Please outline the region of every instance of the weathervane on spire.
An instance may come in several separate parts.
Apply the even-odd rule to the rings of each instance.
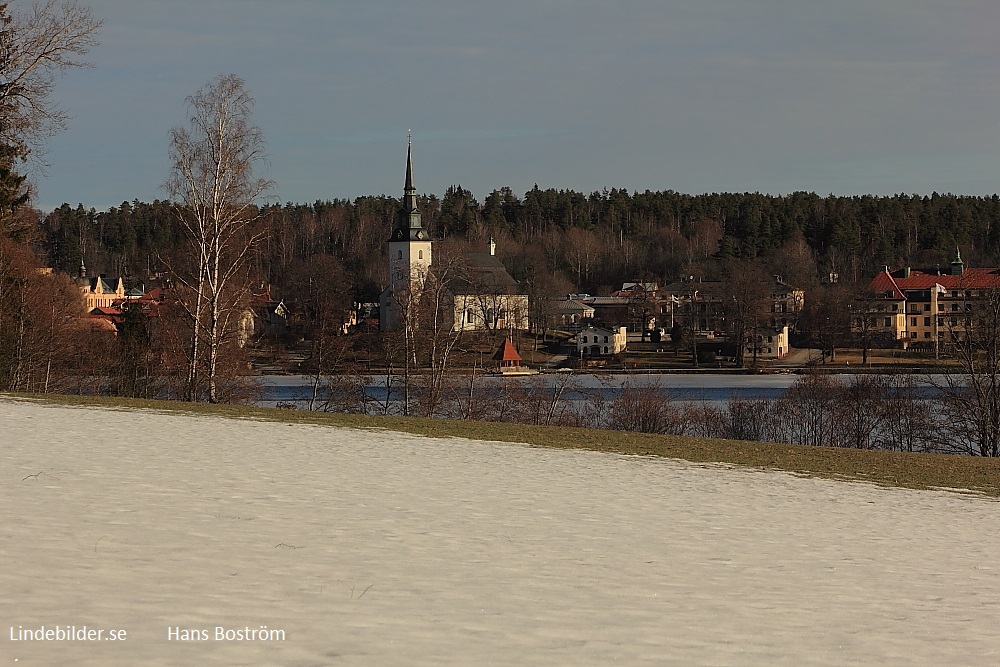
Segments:
[[[412,129],[408,129],[408,145],[412,145]]]

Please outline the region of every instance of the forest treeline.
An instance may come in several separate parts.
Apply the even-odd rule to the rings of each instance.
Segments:
[[[518,198],[508,187],[493,191],[481,203],[462,186],[453,186],[440,198],[431,194],[419,198],[424,223],[439,240],[482,245],[495,237],[499,255],[516,279],[558,293],[573,291],[600,294],[620,286],[621,281],[642,277],[669,282],[680,276],[696,275],[713,278],[732,260],[755,261],[794,284],[807,288],[835,274],[841,283],[862,284],[883,266],[947,267],[958,245],[968,266],[994,266],[1000,263],[1000,198],[950,195],[822,196],[801,192],[781,196],[756,193],[688,195],[671,191],[632,193],[620,188],[585,194],[576,191],[534,188]],[[385,247],[400,201],[391,196],[366,196],[355,199],[266,206],[262,212],[259,245],[251,267],[254,279],[283,297],[304,265],[317,255],[338,263],[354,300],[373,301],[386,282]],[[128,276],[138,281],[156,273],[185,242],[169,201],[133,202],[102,211],[64,204],[42,219],[37,240],[53,268],[74,275],[83,259],[91,273]]]

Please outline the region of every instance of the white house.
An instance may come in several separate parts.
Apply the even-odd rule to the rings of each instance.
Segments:
[[[784,357],[790,350],[789,333],[789,326],[783,326],[776,329],[766,328],[760,328],[748,342],[745,354],[749,357],[754,357],[756,352],[756,359],[769,360],[778,360]]]
[[[577,334],[577,354],[579,358],[606,356],[615,355],[625,351],[627,342],[627,327],[613,329],[596,326],[586,326]]]

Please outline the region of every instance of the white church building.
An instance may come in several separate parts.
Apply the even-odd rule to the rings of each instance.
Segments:
[[[453,331],[484,330],[511,330],[528,328],[528,299],[495,254],[495,243],[491,240],[488,252],[466,253],[435,265],[433,261],[434,242],[428,230],[424,228],[413,181],[412,142],[408,146],[403,203],[388,242],[389,285],[380,295],[380,330],[387,331],[400,329],[406,308],[440,308],[446,326]]]

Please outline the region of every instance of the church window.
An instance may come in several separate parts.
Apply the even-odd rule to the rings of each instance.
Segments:
[[[401,250],[397,252],[399,253],[398,254],[397,258],[401,260],[403,258],[403,254]]]
[[[424,251],[420,250],[418,252],[418,259],[423,259],[423,252]]]

